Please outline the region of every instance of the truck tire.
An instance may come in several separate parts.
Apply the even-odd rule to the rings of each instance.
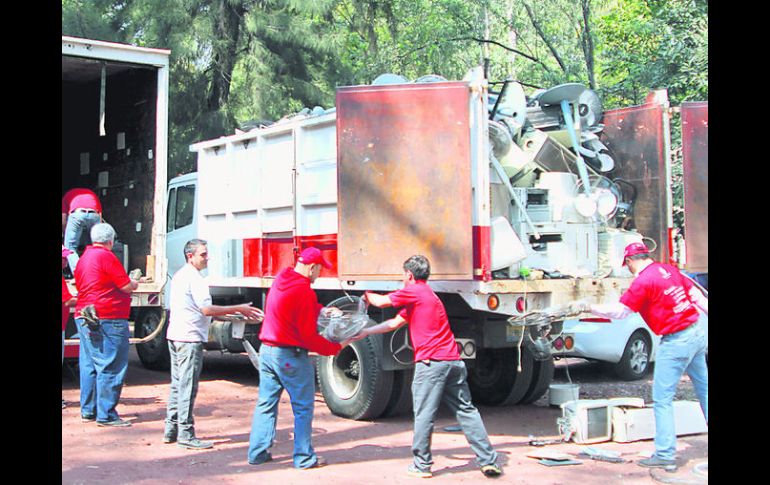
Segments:
[[[155,339],[145,343],[136,345],[139,358],[143,366],[147,369],[168,371],[170,368],[170,358],[165,329],[162,330]],[[134,323],[134,335],[138,338],[142,338],[152,333],[157,327],[161,320],[161,312],[165,310],[158,308],[152,308],[150,309],[144,309],[140,311]],[[167,327],[168,318],[165,318],[165,324]]]
[[[382,417],[399,416],[411,413],[413,406],[411,387],[414,371],[413,369],[407,369],[403,370],[397,370],[393,372],[394,377],[393,382],[393,386],[390,398],[384,410],[381,415]]]
[[[390,401],[393,384],[394,371],[383,371],[377,349],[378,340],[371,336],[344,347],[337,356],[318,357],[316,372],[320,389],[328,408],[337,416],[356,420],[373,419],[381,415]]]
[[[522,373],[517,373],[517,349],[507,348],[503,349],[480,349],[477,353],[475,365],[469,369],[469,377],[468,382],[474,402],[486,405],[500,406],[518,404],[519,400],[524,396],[531,386],[533,361],[532,357],[522,360]]]
[[[530,404],[536,401],[546,393],[553,379],[554,371],[554,361],[552,356],[547,359],[540,361],[533,359],[533,374],[532,381],[529,388],[526,393],[519,402],[521,404]],[[523,357],[530,353],[529,349],[522,347]]]
[[[651,342],[647,334],[642,330],[636,330],[629,338],[620,361],[613,368],[615,374],[621,379],[628,381],[637,380],[643,378],[648,372],[650,368]]]

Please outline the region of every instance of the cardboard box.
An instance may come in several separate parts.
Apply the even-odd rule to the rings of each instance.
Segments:
[[[653,439],[655,434],[655,420],[652,406],[638,407],[629,407],[617,406],[612,408],[612,415],[613,441],[620,442],[628,442],[649,439]],[[675,414],[675,428],[677,436],[703,433],[707,433],[707,424],[699,403],[695,401],[675,401],[673,405]]]

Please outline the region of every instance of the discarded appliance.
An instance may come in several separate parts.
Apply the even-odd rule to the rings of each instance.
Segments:
[[[561,405],[563,416],[557,420],[559,431],[565,441],[571,440],[580,444],[596,443],[610,440],[612,436],[612,408],[621,406],[644,407],[644,401],[640,398],[614,398],[612,399],[588,400],[576,400],[567,402]]]
[[[549,387],[549,406],[559,406],[569,401],[575,401],[579,399],[579,384],[567,383],[569,384],[551,384]]]
[[[653,406],[637,407],[617,406],[612,408],[612,423],[613,429],[612,440],[618,442],[629,442],[655,438],[655,424]],[[677,436],[705,433],[709,430],[699,402],[695,401],[675,401],[673,404],[675,416],[675,430]]]

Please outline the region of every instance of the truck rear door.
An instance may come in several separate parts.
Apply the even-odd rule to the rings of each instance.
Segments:
[[[337,90],[338,216],[338,270],[341,279],[400,280],[403,274],[402,264],[412,254],[424,254],[432,263],[432,279],[473,279],[473,240],[470,88],[467,82],[442,82],[438,83],[344,87]]]

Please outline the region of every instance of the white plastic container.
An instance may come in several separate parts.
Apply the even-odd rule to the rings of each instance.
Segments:
[[[526,257],[526,251],[520,239],[507,219],[501,215],[491,220],[491,269],[494,271],[509,267],[522,260]]]
[[[564,403],[571,401],[575,401],[579,399],[579,384],[569,384],[551,384],[549,387],[549,405],[554,406],[559,406]]]

